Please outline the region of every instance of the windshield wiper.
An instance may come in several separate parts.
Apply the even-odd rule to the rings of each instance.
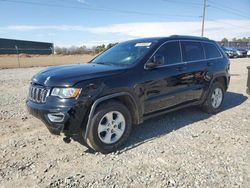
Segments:
[[[106,62],[97,62],[96,64],[109,65],[114,65],[112,63]]]

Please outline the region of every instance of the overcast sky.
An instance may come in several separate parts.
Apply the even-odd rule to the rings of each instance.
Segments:
[[[0,27],[0,38],[8,38],[39,41],[52,42],[57,46],[70,46],[74,45],[78,46],[83,45],[91,46],[104,43],[117,42],[140,37],[166,36],[175,34],[194,35],[200,36],[201,30],[202,0],[125,0],[123,1],[115,0],[26,0],[0,0],[0,10],[1,14]],[[215,40],[220,40],[224,37],[231,39],[234,37],[250,37],[250,0],[207,0],[205,31],[205,36]]]

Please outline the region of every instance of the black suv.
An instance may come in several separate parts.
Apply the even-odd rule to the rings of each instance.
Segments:
[[[215,114],[221,110],[224,94],[228,87],[230,78],[229,73],[229,62],[227,57],[219,45],[215,42],[206,38],[186,36],[172,36],[166,37],[138,39],[120,43],[104,52],[86,64],[67,65],[51,67],[43,70],[35,75],[31,81],[27,103],[26,101],[29,112],[43,121],[52,134],[58,134],[63,133],[69,139],[76,135],[81,135],[88,146],[97,151],[104,153],[115,151],[128,139],[133,124],[139,124],[149,118],[168,112],[193,105],[201,106],[208,113]]]

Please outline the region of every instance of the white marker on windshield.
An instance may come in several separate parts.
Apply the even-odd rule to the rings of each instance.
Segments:
[[[153,43],[149,42],[143,42],[141,43],[137,43],[136,42],[135,47],[148,47]]]

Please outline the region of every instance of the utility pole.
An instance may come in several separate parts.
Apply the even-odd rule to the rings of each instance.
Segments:
[[[203,0],[203,9],[202,22],[202,28],[201,35],[203,38],[204,34],[204,26],[205,18],[206,4],[206,0]]]

